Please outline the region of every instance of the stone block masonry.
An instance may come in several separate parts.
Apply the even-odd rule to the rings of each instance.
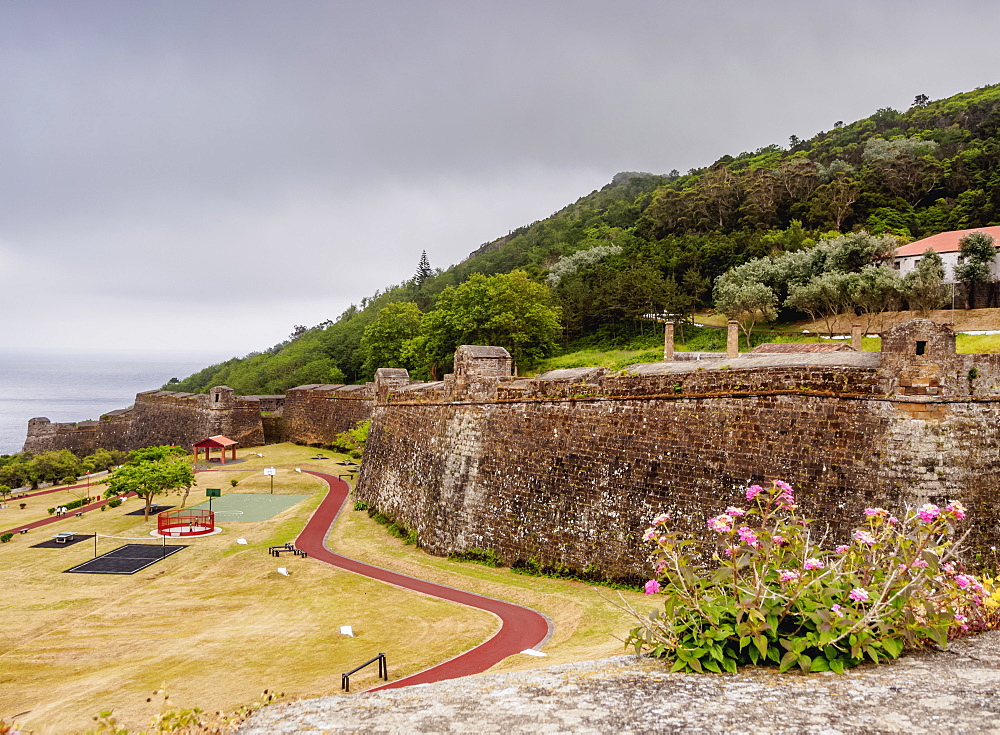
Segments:
[[[268,399],[265,405],[272,411],[280,411],[283,397],[238,397],[227,386],[217,386],[206,395],[154,390],[137,394],[133,408],[110,412],[99,420],[76,423],[53,423],[45,418],[30,419],[24,451],[36,453],[67,448],[81,456],[93,453],[98,447],[126,451],[148,446],[175,444],[186,447],[209,436],[223,434],[246,446],[256,446],[266,442],[261,413],[261,399]]]
[[[816,519],[816,532],[840,538],[861,519],[864,507],[883,506],[899,512],[904,505],[959,499],[970,508],[974,544],[981,549],[996,545],[1000,468],[1000,359],[991,355],[956,355],[948,329],[922,320],[897,327],[884,335],[885,352],[761,355],[701,361],[638,365],[616,374],[593,368],[558,371],[529,380],[499,373],[388,390],[376,406],[356,496],[416,531],[422,547],[438,555],[475,548],[494,549],[507,563],[532,560],[541,566],[596,571],[609,578],[637,578],[644,573],[646,551],[639,538],[653,515],[669,511],[688,532],[705,535],[704,518],[740,501],[747,483],[784,479],[795,485],[805,516]]]
[[[292,389],[283,397],[237,397],[223,386],[206,396],[155,391],[139,394],[132,409],[114,412],[93,423],[51,424],[44,418],[30,421],[27,451],[69,448],[82,455],[99,446],[126,450],[158,443],[188,444],[212,434],[227,434],[245,446],[282,437],[301,444],[326,445],[367,417],[372,423],[356,495],[416,533],[423,548],[437,554],[492,548],[509,564],[519,561],[595,573],[609,578],[637,579],[647,572],[641,535],[653,516],[667,511],[691,534],[705,534],[705,518],[741,501],[747,483],[783,479],[795,485],[802,509],[833,542],[860,521],[864,507],[882,506],[899,513],[904,506],[958,499],[969,508],[973,546],[984,552],[1000,541],[1000,355],[956,355],[950,329],[919,319],[884,332],[882,353],[847,352],[677,356],[677,361],[635,365],[614,374],[603,368],[560,369],[532,379],[512,377],[509,355],[498,347],[461,346],[455,355],[456,372],[435,383],[415,383],[400,369],[379,369],[374,383],[360,386],[312,385]]]

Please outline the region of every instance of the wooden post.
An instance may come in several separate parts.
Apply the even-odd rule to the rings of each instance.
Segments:
[[[851,347],[857,351],[862,351],[862,335],[863,337],[862,326],[860,323],[852,323],[851,328]]]
[[[734,320],[728,320],[727,345],[727,358],[734,358],[739,356],[739,341],[738,323]]]
[[[664,345],[663,362],[670,362],[674,360],[674,326],[673,322],[666,322],[664,330]]]

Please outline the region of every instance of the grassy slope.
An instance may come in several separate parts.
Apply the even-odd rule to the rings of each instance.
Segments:
[[[561,355],[542,361],[530,374],[537,375],[553,369],[593,366],[621,369],[631,364],[661,361],[663,349],[658,346],[650,349],[601,351],[595,350],[582,350]],[[954,323],[956,331],[977,331],[1000,330],[1000,309],[951,310],[944,309],[930,312],[928,318],[939,323]],[[827,331],[823,321],[806,321],[793,324],[773,325],[780,334],[773,334],[770,327],[762,326],[755,330],[754,344],[761,342],[810,342],[823,340],[821,334]],[[961,353],[1000,353],[1000,335],[975,335],[959,334],[957,338],[957,351]],[[870,330],[875,333],[895,325],[922,316],[916,312],[902,311],[876,316]],[[724,349],[724,334],[720,332],[717,344],[707,345],[694,341],[687,343],[680,341],[680,333],[674,347],[679,351],[720,351]],[[699,323],[721,326],[727,322],[725,316],[720,314],[698,315],[696,319]],[[851,323],[856,317],[842,316],[834,324],[835,333],[845,334],[850,332]],[[865,337],[863,344],[863,350],[880,350],[880,339]],[[810,334],[792,335],[783,332],[808,330]]]

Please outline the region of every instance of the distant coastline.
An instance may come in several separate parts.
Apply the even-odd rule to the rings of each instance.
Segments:
[[[159,388],[173,377],[182,378],[202,368],[210,357],[190,355],[180,357],[151,353],[105,355],[70,353],[7,353],[0,353],[0,454],[11,454],[21,451],[26,435],[27,422],[30,418],[44,416],[54,421],[79,421],[98,418],[102,413],[131,405],[137,392]]]

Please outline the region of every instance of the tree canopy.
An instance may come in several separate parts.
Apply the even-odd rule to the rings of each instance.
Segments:
[[[132,452],[133,457],[130,461],[114,470],[110,477],[103,481],[109,487],[105,492],[105,497],[134,493],[145,500],[145,518],[148,519],[153,497],[175,490],[187,489],[196,483],[190,460],[187,456],[178,456],[177,447],[151,447]]]

